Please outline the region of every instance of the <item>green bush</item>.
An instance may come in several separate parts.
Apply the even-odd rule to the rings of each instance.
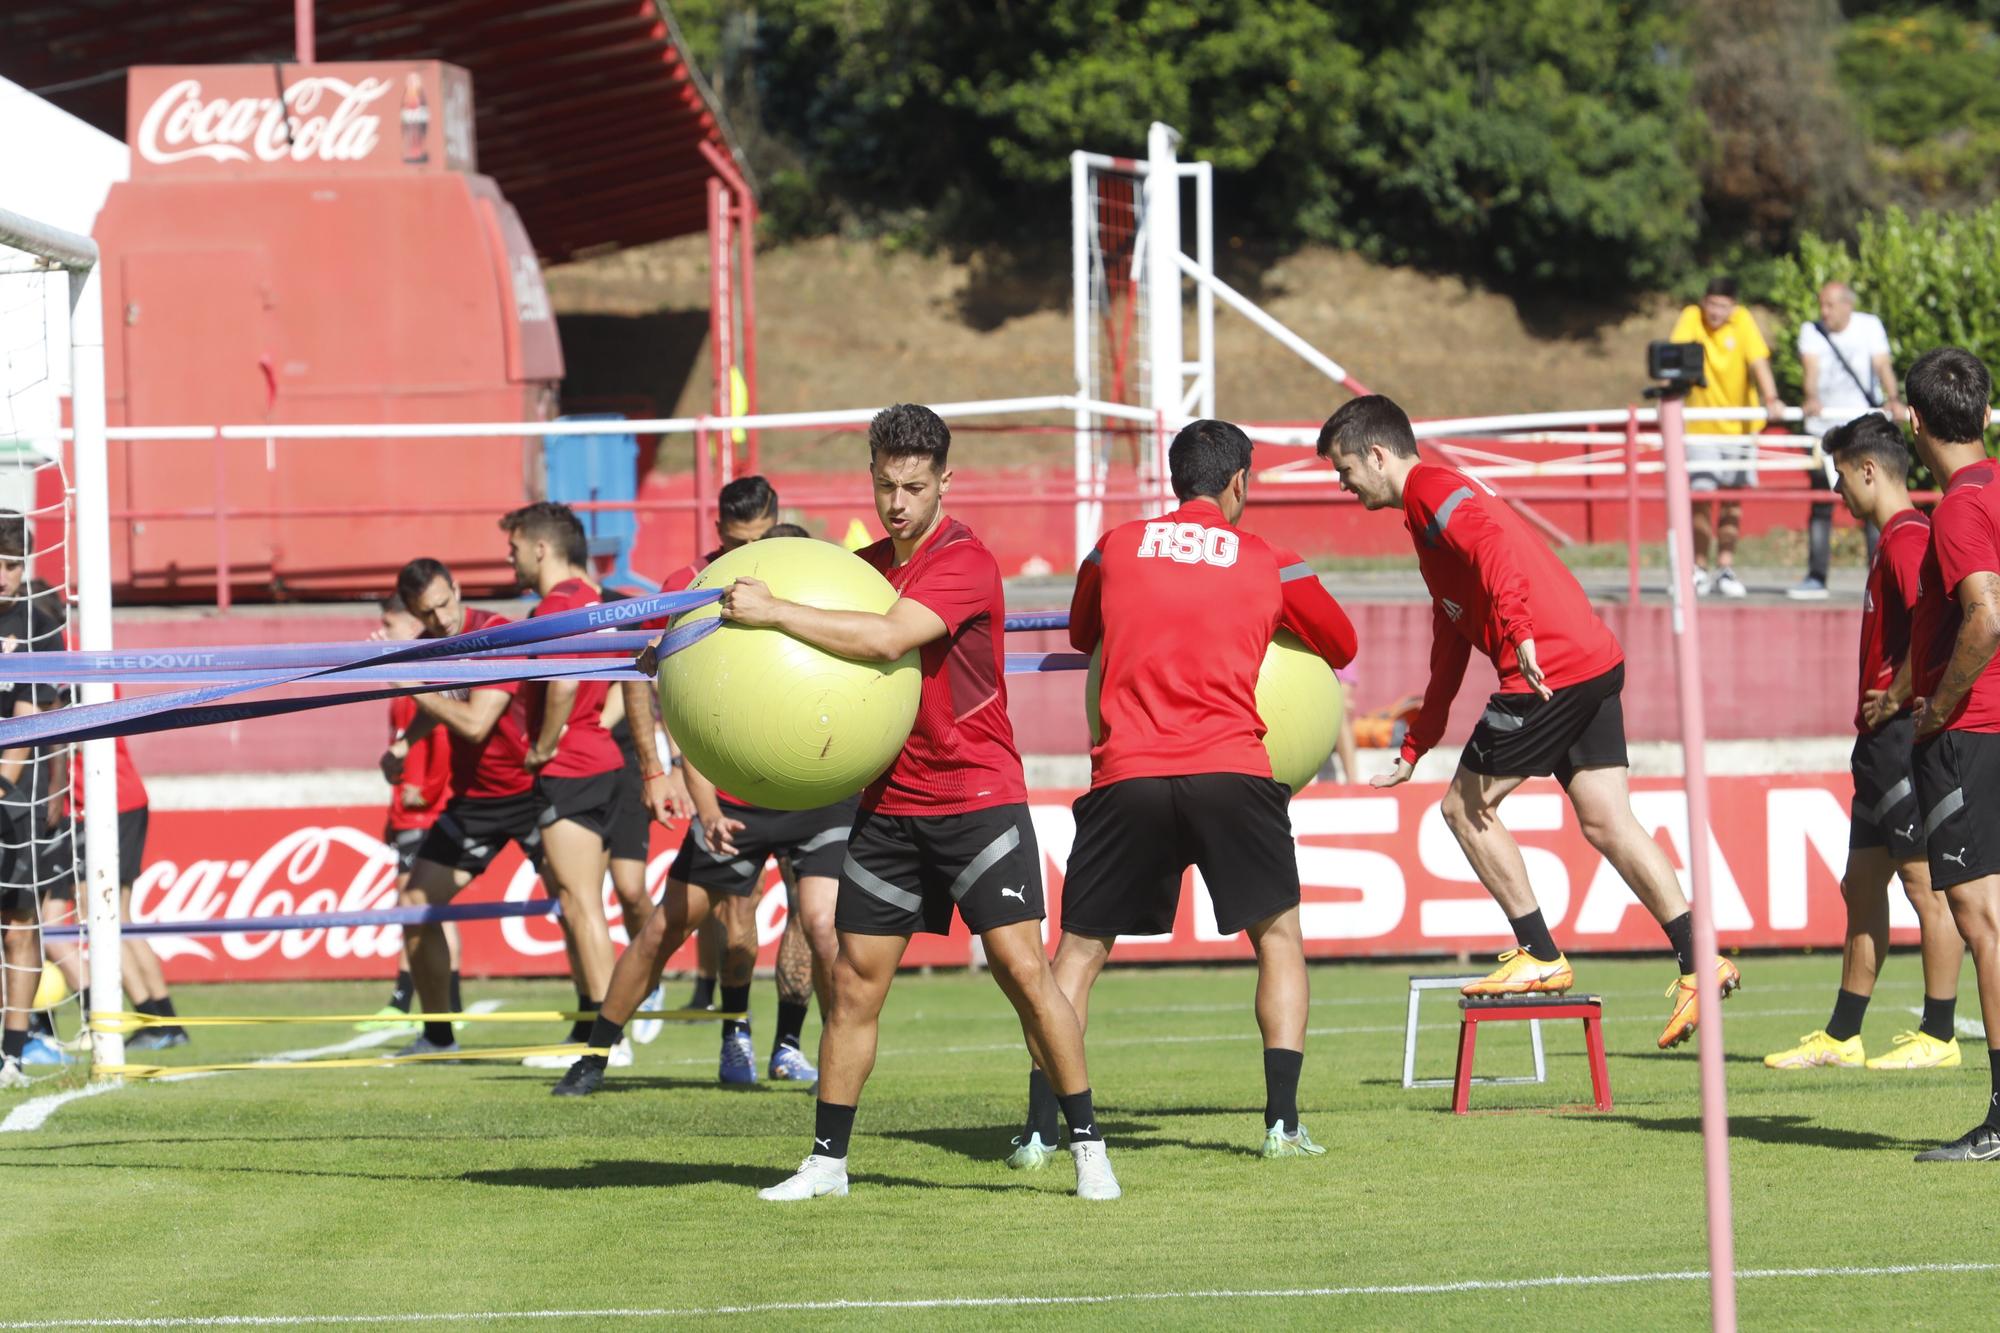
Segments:
[[[1856,106],[1880,167],[1916,196],[1929,201],[1972,201],[1989,197],[2000,183],[2000,42],[1991,23],[1938,5],[1903,12],[1857,18],[1847,26],[1839,44],[1837,67],[1842,88]]]

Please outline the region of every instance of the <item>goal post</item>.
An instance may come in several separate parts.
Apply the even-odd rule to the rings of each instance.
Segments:
[[[66,320],[60,333],[66,344],[71,411],[73,471],[64,497],[70,512],[66,528],[78,644],[84,650],[109,650],[113,645],[111,604],[103,318],[97,245],[89,238],[0,208],[0,244],[45,272],[61,271],[67,278]],[[81,744],[85,797],[82,825],[85,901],[82,905],[90,965],[89,1009],[97,1014],[123,1010],[120,946],[118,838],[115,741],[98,738]],[[124,1038],[116,1031],[92,1031],[92,1056],[96,1068],[122,1065]],[[113,695],[110,684],[82,684],[77,698],[83,703],[108,701]],[[43,337],[53,342],[58,331],[45,323]],[[53,345],[45,353],[53,365],[60,357]]]

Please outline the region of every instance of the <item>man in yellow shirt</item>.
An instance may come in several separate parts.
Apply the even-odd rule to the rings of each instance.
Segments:
[[[1771,373],[1769,347],[1748,310],[1738,304],[1735,280],[1721,276],[1710,281],[1700,302],[1683,308],[1669,337],[1672,342],[1699,342],[1703,348],[1706,384],[1688,393],[1688,407],[1755,407],[1759,402],[1750,395],[1753,378],[1768,422],[1778,422],[1784,409]],[[1693,507],[1694,583],[1697,595],[1707,595],[1712,589],[1727,597],[1742,598],[1747,591],[1732,568],[1741,518],[1740,501],[1722,500],[1713,532],[1717,566],[1713,579],[1709,573],[1710,503],[1701,493],[1754,486],[1756,478],[1751,470],[1705,468],[1692,473]],[[1749,442],[1707,443],[1695,435],[1746,435],[1755,432],[1755,421],[1690,422],[1688,455],[1690,464],[1744,461],[1754,457],[1755,445]]]

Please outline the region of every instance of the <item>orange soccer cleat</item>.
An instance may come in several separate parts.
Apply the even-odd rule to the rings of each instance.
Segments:
[[[1657,1042],[1660,1049],[1668,1049],[1685,1041],[1696,1030],[1698,985],[1695,974],[1684,974],[1668,987],[1666,994],[1674,1001],[1668,1022]],[[1740,971],[1729,959],[1718,957],[1716,961],[1720,994],[1725,999],[1741,986]]]
[[[1461,993],[1466,996],[1486,996],[1565,992],[1574,985],[1574,972],[1563,954],[1551,962],[1538,961],[1524,949],[1513,949],[1499,955],[1500,966],[1487,976],[1462,987]]]

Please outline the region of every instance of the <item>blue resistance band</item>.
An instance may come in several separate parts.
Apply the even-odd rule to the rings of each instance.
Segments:
[[[560,914],[559,903],[548,898],[528,901],[397,908],[363,912],[301,914],[194,921],[127,922],[120,925],[120,936],[193,936],[375,926],[402,926]],[[85,932],[77,923],[42,927],[43,933],[52,938],[75,938]]]

